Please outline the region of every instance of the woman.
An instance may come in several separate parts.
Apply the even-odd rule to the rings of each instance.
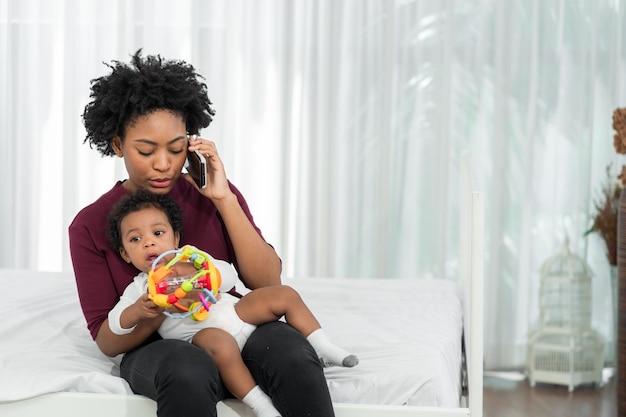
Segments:
[[[214,143],[194,136],[211,122],[214,113],[202,78],[192,66],[182,61],[163,60],[160,56],[142,57],[139,50],[132,58],[132,66],[114,60],[109,74],[92,81],[91,102],[85,107],[83,119],[87,134],[86,140],[104,156],[117,156],[124,159],[128,179],[117,183],[96,201],[79,212],[69,228],[71,254],[81,305],[91,334],[101,351],[110,356],[123,355],[119,371],[134,391],[157,401],[158,416],[216,416],[216,402],[230,395],[223,385],[214,362],[202,349],[182,341],[162,339],[155,333],[165,316],[142,320],[130,334],[115,335],[106,324],[108,314],[136,273],[132,265],[124,262],[108,244],[106,219],[114,204],[123,196],[140,188],[159,194],[169,194],[182,207],[185,224],[182,234],[186,243],[202,248],[216,258],[233,263],[246,286],[252,289],[280,283],[281,261],[255,224],[243,196],[228,180]],[[249,338],[241,354],[258,384],[270,397],[283,416],[334,416],[332,405],[321,365],[314,350],[299,332],[281,322],[272,322],[258,327]],[[200,189],[187,174],[181,173],[188,152],[199,151],[207,158],[207,187]]]

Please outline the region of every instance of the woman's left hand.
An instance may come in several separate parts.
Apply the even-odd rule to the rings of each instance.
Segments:
[[[220,158],[215,143],[209,140],[194,135],[190,137],[188,149],[189,152],[197,151],[205,156],[207,164],[207,186],[203,189],[199,188],[188,174],[184,174],[185,179],[193,184],[198,190],[201,193],[215,202],[232,195],[232,192],[229,187],[223,163]]]

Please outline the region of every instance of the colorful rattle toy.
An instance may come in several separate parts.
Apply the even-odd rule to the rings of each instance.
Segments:
[[[211,256],[190,245],[186,245],[181,249],[166,251],[157,257],[152,264],[152,268],[148,274],[148,289],[150,296],[154,303],[163,308],[174,306],[187,313],[176,313],[164,312],[169,318],[190,318],[196,321],[201,321],[207,318],[211,305],[217,302],[216,296],[221,285],[221,276],[219,271],[213,264]],[[169,277],[173,272],[171,268],[175,263],[180,262],[191,262],[198,271],[191,278],[181,277]],[[199,296],[199,301],[193,303],[188,307],[181,305],[178,301],[185,297],[188,292],[195,289],[203,291]],[[173,253],[176,254],[166,265],[155,268],[163,257]]]

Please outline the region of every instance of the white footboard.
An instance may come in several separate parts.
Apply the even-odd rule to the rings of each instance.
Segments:
[[[30,417],[41,415],[52,417],[112,417],[156,417],[156,403],[144,397],[131,395],[75,393],[64,392],[60,393],[49,394],[23,401],[0,403],[0,415],[7,417]],[[334,404],[336,417],[451,417],[470,416],[468,408],[413,407],[409,406],[382,406],[358,404]],[[238,400],[226,400],[218,404],[218,417],[255,417],[251,410]]]
[[[466,352],[467,377],[469,390],[468,395],[468,406],[472,416],[482,416],[483,408],[483,292],[484,270],[484,193],[479,190],[468,161],[468,153],[464,152],[461,157],[460,182],[461,191],[460,224],[460,252],[459,273],[464,292],[464,344]]]

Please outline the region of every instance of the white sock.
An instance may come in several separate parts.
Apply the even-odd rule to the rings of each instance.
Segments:
[[[281,417],[281,414],[275,408],[269,396],[263,392],[261,388],[257,385],[249,391],[246,395],[242,400],[242,402],[250,407],[253,411],[257,417]]]
[[[315,350],[322,363],[326,367],[332,365],[338,365],[346,367],[352,367],[357,365],[359,361],[357,356],[350,353],[344,349],[336,345],[329,340],[324,331],[320,328],[312,332],[307,338]]]

